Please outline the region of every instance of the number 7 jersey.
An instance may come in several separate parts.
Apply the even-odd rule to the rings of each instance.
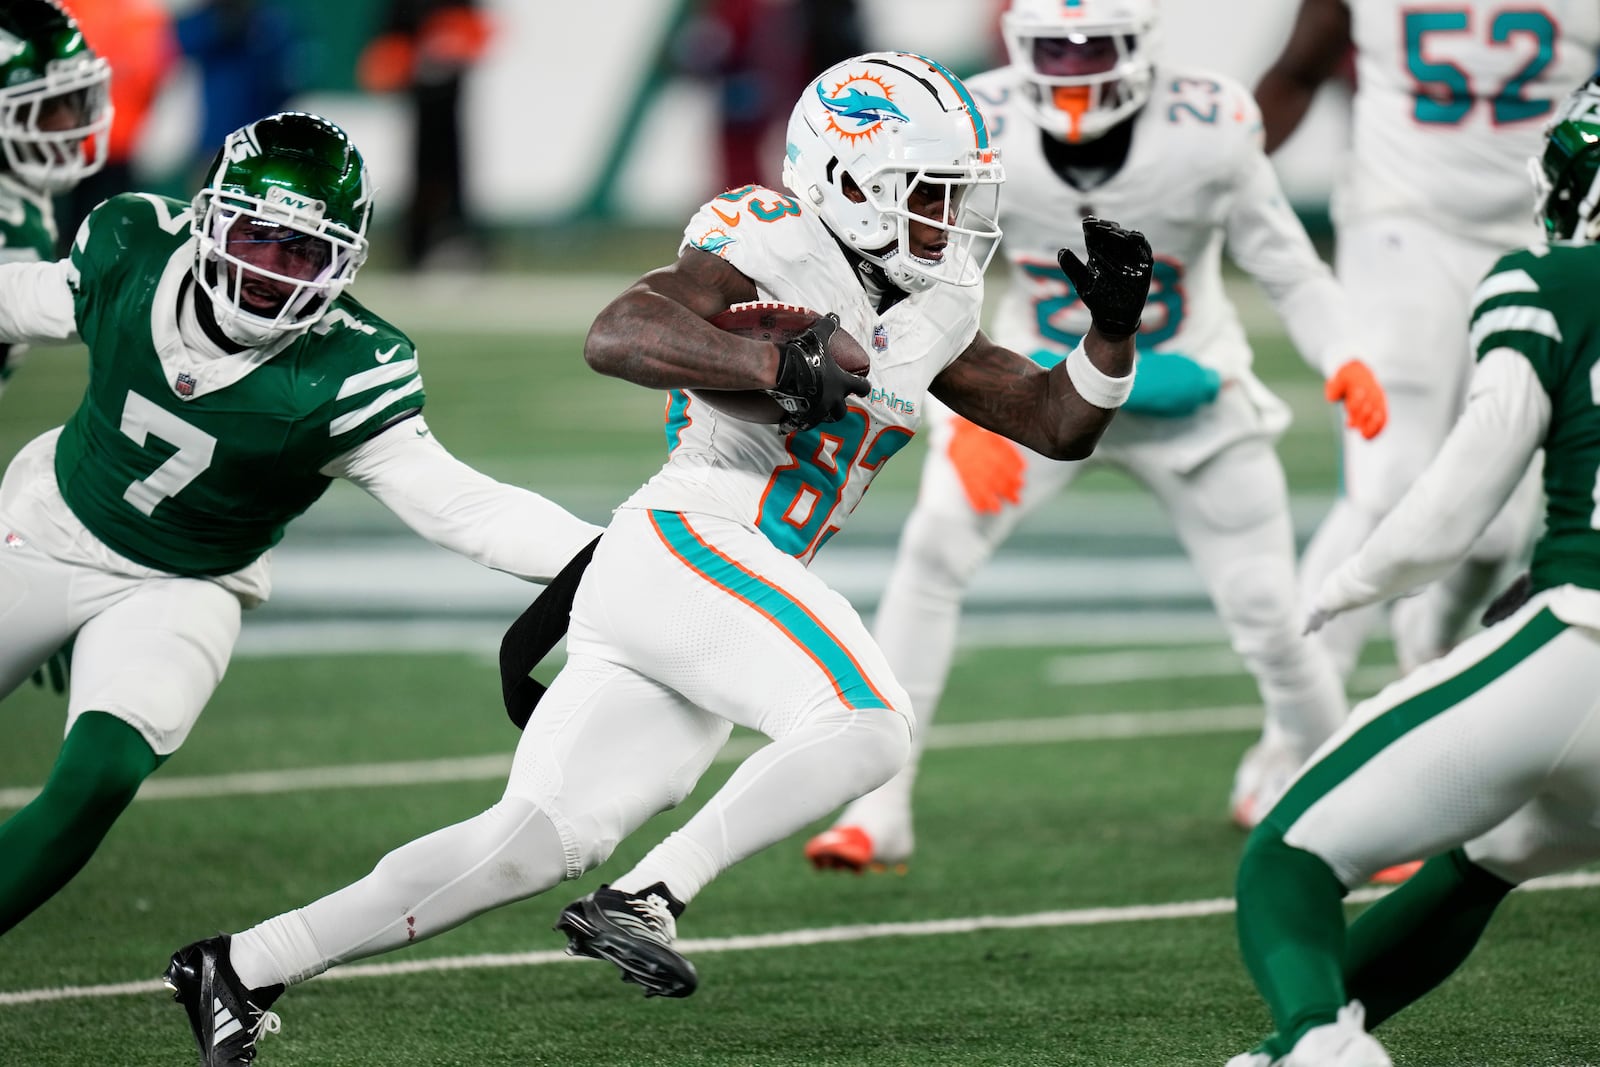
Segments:
[[[845,419],[787,435],[773,425],[746,422],[716,410],[681,389],[669,393],[664,429],[670,454],[666,466],[622,506],[703,513],[738,521],[760,531],[775,547],[806,562],[840,528],[884,463],[911,439],[924,414],[929,383],[970,345],[977,332],[984,288],[941,284],[905,298],[880,316],[847,257],[820,219],[793,198],[760,186],[747,186],[715,197],[690,220],[681,249],[697,248],[725,259],[756,285],[760,299],[802,305],[820,313],[837,312],[843,328],[870,354],[870,395],[850,398]]]
[[[1343,223],[1383,214],[1419,215],[1438,226],[1505,247],[1536,241],[1526,161],[1541,150],[1543,129],[1557,103],[1595,71],[1600,50],[1600,4],[1593,0],[1446,0],[1426,4],[1393,0],[1347,0],[1357,57],[1357,89],[1353,104],[1352,161],[1332,201],[1336,219]]]
[[[320,469],[397,417],[423,405],[423,391],[413,347],[406,337],[345,294],[319,322],[277,351],[252,349],[226,356],[206,356],[186,346],[179,324],[181,296],[190,284],[194,256],[187,205],[162,197],[125,193],[97,207],[80,231],[71,256],[77,272],[73,305],[78,331],[89,350],[89,381],[85,396],[56,441],[54,470],[61,497],[88,531],[122,556],[158,571],[191,576],[221,576],[243,569],[277,544],[286,523],[308,508],[332,482]]]

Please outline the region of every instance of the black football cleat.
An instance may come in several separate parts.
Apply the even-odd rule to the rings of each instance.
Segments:
[[[671,947],[676,936],[675,921],[685,906],[674,898],[663,883],[659,882],[634,895],[604,886],[563,908],[554,929],[568,935],[568,954],[599,959],[612,963],[622,971],[623,980],[643,986],[646,996],[687,997],[695,991],[698,980],[694,965]]]
[[[230,936],[224,934],[188,945],[174,953],[164,976],[165,984],[174,991],[174,999],[184,1006],[199,1049],[201,1067],[246,1067],[256,1059],[258,1038],[265,1032],[278,1033],[281,1024],[278,1016],[267,1009],[285,989],[281,984],[251,990],[244,987],[229,961]]]

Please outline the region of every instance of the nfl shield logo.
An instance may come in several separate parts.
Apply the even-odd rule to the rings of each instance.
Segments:
[[[885,351],[889,344],[886,327],[881,324],[879,324],[874,327],[872,338],[872,346],[874,351],[881,352]]]
[[[177,377],[174,386],[175,391],[180,397],[188,398],[193,395],[198,380],[186,373],[180,373]]]

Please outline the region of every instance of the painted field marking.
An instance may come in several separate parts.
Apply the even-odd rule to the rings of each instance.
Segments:
[[[768,934],[682,940],[676,944],[686,955],[764,950],[855,942],[880,938],[946,936],[984,931],[1094,926],[1131,922],[1165,921],[1231,914],[1236,909],[1232,898],[1215,898],[1163,904],[1084,908],[1007,916],[982,916],[910,922],[861,924],[792,930]],[[561,950],[465,955],[387,963],[349,965],[326,973],[317,980],[349,980],[394,977],[454,971],[534,966],[578,961]],[[0,1007],[161,993],[166,989],[159,979],[106,984],[0,992]],[[1530,881],[1518,892],[1539,892],[1600,887],[1600,872],[1575,872]],[[1373,901],[1393,890],[1388,888],[1365,888],[1352,892],[1346,900],[1352,904]]]
[[[337,789],[372,788],[503,779],[510,772],[512,752],[447,759],[356,764],[188,777],[154,778],[144,784],[134,801],[212,798]],[[957,749],[1060,742],[1178,736],[1258,729],[1262,713],[1253,705],[1144,712],[1126,712],[941,725],[931,728],[928,749]],[[741,736],[727,743],[716,762],[743,760],[765,742]],[[38,787],[0,788],[0,810],[22,807],[38,795]]]

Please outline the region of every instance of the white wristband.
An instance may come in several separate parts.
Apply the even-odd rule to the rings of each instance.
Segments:
[[[1131,393],[1135,377],[1134,371],[1123,377],[1111,377],[1096,367],[1088,357],[1082,340],[1065,360],[1068,376],[1079,395],[1091,405],[1105,409],[1114,409],[1122,406]]]

